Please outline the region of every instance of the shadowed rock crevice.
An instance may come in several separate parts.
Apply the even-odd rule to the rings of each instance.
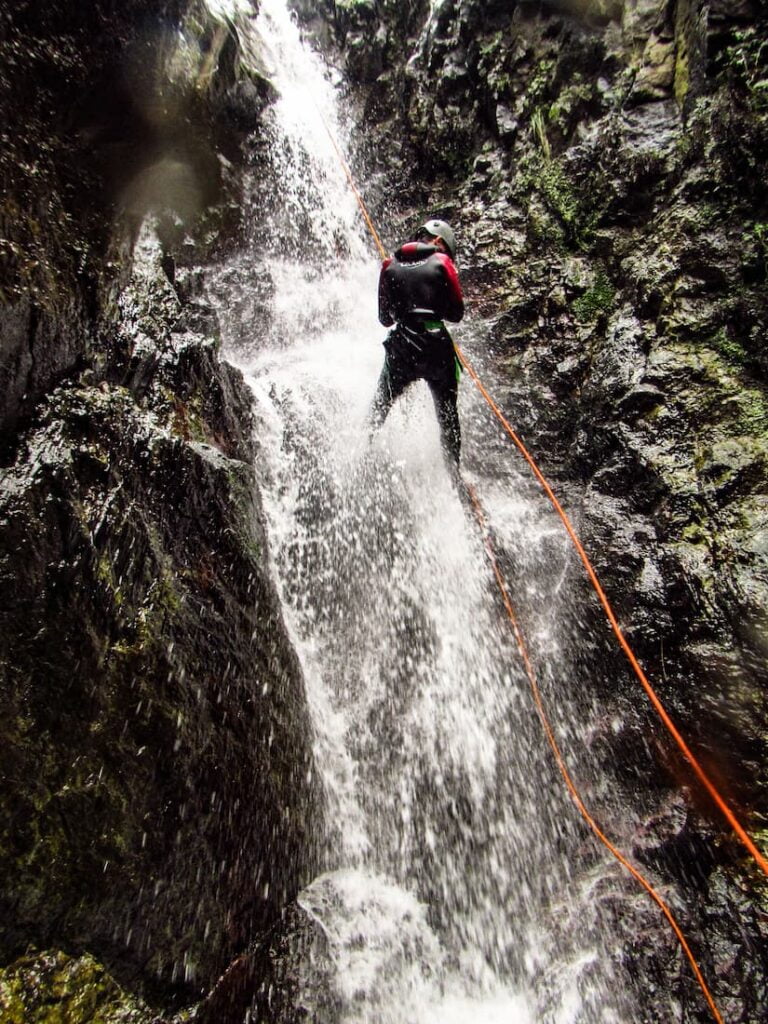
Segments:
[[[5,143],[0,154],[2,261],[0,268],[1,317],[0,377],[4,398],[1,421],[5,440],[51,386],[86,365],[102,365],[105,338],[116,316],[115,300],[127,279],[136,232],[147,212],[163,213],[167,234],[183,237],[193,225],[199,243],[206,237],[222,246],[239,232],[237,163],[242,161],[244,137],[257,126],[270,86],[242,53],[236,25],[211,15],[203,0],[135,0],[120,6],[46,4],[44,11],[29,3],[0,4],[0,48],[4,57],[0,81],[0,99],[5,115]]]

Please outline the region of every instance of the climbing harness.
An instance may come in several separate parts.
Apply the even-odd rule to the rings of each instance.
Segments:
[[[525,459],[558,514],[580,558],[615,635],[634,672],[663,723],[690,764],[695,774],[720,810],[741,842],[764,873],[768,876],[768,861],[758,849],[703,768],[674,724],[645,674],[624,635],[593,567],[566,513],[540,469],[487,390],[459,346],[454,345],[458,362],[469,375],[493,413]],[[534,702],[548,742],[564,782],[575,805],[597,838],[644,889],[662,911],[681,945],[714,1018],[719,1024],[723,1021],[694,955],[669,906],[651,884],[608,838],[587,809],[569,772],[546,712],[534,670],[509,594],[487,531],[485,517],[473,486],[465,485],[482,533],[486,550],[532,691]],[[323,123],[381,257],[386,260],[387,254],[349,168],[324,117]]]

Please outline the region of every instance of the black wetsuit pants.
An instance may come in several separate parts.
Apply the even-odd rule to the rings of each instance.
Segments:
[[[398,324],[390,333],[384,343],[386,354],[370,415],[371,428],[377,429],[382,425],[395,401],[412,382],[421,379],[425,380],[432,395],[440,430],[441,445],[446,456],[459,467],[461,437],[457,405],[459,368],[452,340],[446,328],[427,329],[424,325],[414,327]]]

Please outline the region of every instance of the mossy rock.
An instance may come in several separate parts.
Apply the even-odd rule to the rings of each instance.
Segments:
[[[159,1024],[159,1020],[145,1004],[123,991],[100,963],[88,954],[75,958],[59,950],[28,953],[0,971],[0,1021],[4,1024]]]
[[[597,320],[601,315],[610,313],[614,305],[616,290],[602,270],[597,273],[593,286],[573,301],[572,306],[575,315],[578,320],[584,322],[591,322]]]
[[[0,564],[0,674],[3,678],[0,755],[4,776],[15,780],[13,798],[4,802],[0,823],[0,869],[6,879],[0,916],[0,945],[9,959],[27,946],[60,948],[82,943],[98,957],[108,950],[115,977],[174,990],[165,1006],[190,998],[191,987],[209,984],[256,931],[271,924],[298,885],[303,846],[314,847],[316,797],[292,806],[305,789],[310,751],[300,678],[263,565],[263,539],[255,513],[252,468],[211,445],[171,435],[124,387],[104,385],[63,388],[50,397],[15,464],[8,468],[0,515],[7,546]],[[229,414],[222,370],[206,394],[186,381],[204,409],[215,403],[220,382],[219,423]],[[252,878],[259,873],[270,899],[255,895]],[[234,861],[223,886],[220,867],[228,857]]]

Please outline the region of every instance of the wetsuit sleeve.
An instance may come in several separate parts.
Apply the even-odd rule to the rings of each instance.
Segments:
[[[384,260],[382,264],[379,280],[378,295],[378,315],[380,323],[386,327],[392,326],[395,322],[393,313],[394,313],[388,278],[385,272],[392,261],[391,257]]]
[[[458,322],[464,317],[464,304],[463,295],[457,271],[455,265],[448,255],[440,253],[439,257],[447,283],[447,301],[444,317],[451,322]]]

